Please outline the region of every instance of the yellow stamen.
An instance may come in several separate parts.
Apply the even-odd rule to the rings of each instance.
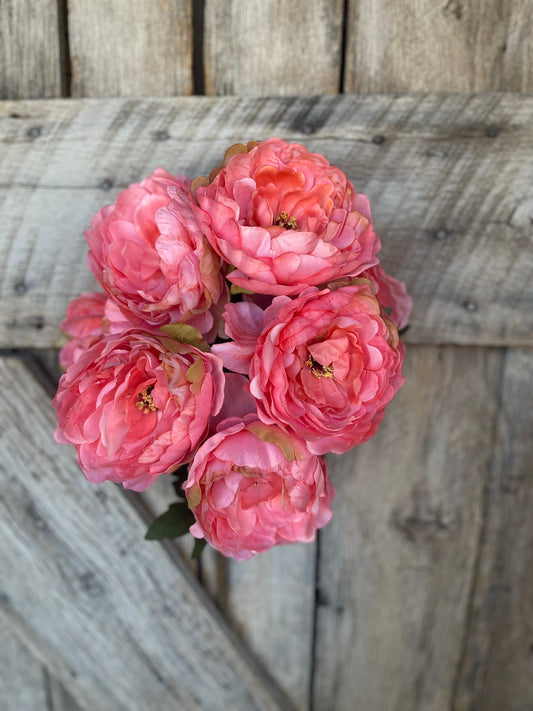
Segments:
[[[312,373],[317,377],[333,378],[333,364],[331,364],[324,366],[318,362],[310,355],[306,361],[305,365],[310,368]]]
[[[136,407],[144,414],[148,414],[151,412],[155,412],[157,408],[156,407],[153,401],[152,394],[151,394],[155,386],[153,385],[147,387],[137,395]]]
[[[281,211],[274,223],[275,225],[284,227],[286,229],[297,230],[297,223],[296,218],[291,216],[285,211]]]

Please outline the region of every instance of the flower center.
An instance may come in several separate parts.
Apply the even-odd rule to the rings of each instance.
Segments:
[[[151,412],[155,412],[157,408],[156,407],[153,401],[152,394],[151,394],[155,386],[153,385],[147,387],[137,395],[136,406],[143,414],[148,414]]]
[[[310,354],[307,360],[306,359],[305,365],[310,368],[312,373],[318,378],[322,377],[331,378],[333,377],[333,363],[325,366],[316,361]]]
[[[274,225],[283,227],[286,229],[297,230],[297,223],[296,218],[291,216],[285,211],[281,211],[278,217],[274,220]]]

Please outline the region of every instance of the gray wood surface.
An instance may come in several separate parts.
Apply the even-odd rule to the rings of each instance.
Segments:
[[[152,708],[221,709],[288,709],[289,704],[251,661],[186,567],[178,559],[172,560],[158,543],[148,547],[142,539],[145,525],[116,486],[94,487],[78,471],[71,448],[57,446],[52,439],[55,418],[47,396],[24,365],[13,359],[1,359],[0,366],[2,393],[9,392],[10,410],[2,410],[0,427],[2,496],[0,512],[2,546],[0,562],[0,602],[3,617],[38,659],[45,662],[83,707],[114,711]]]
[[[192,39],[192,0],[149,0],[72,0],[68,0],[69,46],[72,77],[71,90],[73,96],[110,96],[179,95],[193,93],[192,61],[193,52]]]
[[[38,711],[47,709],[47,704],[49,693],[46,673],[41,664],[11,632],[6,625],[2,615],[0,613],[0,708],[4,711]]]
[[[342,39],[343,4],[341,0],[210,0],[205,1],[204,65],[206,94],[236,94],[243,96],[337,94],[340,86]]]
[[[345,457],[328,459],[337,493],[332,521],[320,534],[316,640],[314,678],[314,711],[443,711],[451,707],[483,517],[484,490],[494,434],[501,360],[500,351],[491,349],[410,346],[405,369],[406,384],[390,407],[377,435]]]
[[[346,33],[345,76],[344,91],[366,93],[420,91],[467,92],[495,90],[523,92],[533,92],[533,14],[530,0],[442,0],[347,0],[349,9]]]
[[[58,324],[70,299],[82,291],[94,288],[95,282],[85,266],[86,245],[82,234],[96,210],[113,200],[119,190],[161,165],[173,172],[204,175],[232,142],[277,134],[324,153],[350,176],[358,190],[370,195],[376,229],[383,241],[382,260],[389,271],[405,281],[415,301],[408,343],[451,342],[465,344],[533,344],[533,196],[533,97],[502,94],[470,96],[355,96],[288,99],[189,98],[140,100],[126,99],[4,103],[0,109],[0,140],[5,148],[0,168],[0,202],[5,225],[0,238],[0,282],[2,286],[0,344],[5,347],[50,347],[60,342]]]
[[[303,711],[310,708],[310,697],[313,663],[314,621],[316,578],[316,544],[295,544],[287,546],[278,546],[263,555],[259,555],[244,564],[231,560],[225,561],[227,573],[226,592],[223,609],[228,619],[247,644],[293,702],[295,707]]]
[[[60,42],[58,32],[58,0],[3,0],[0,4],[0,99],[44,98],[61,96]]]
[[[533,362],[533,350],[512,349],[506,353],[499,397],[494,455],[485,492],[480,546],[470,600],[469,623],[465,630],[465,641],[458,682],[456,711],[466,711],[477,708],[487,711],[526,711],[533,707],[533,677],[532,668],[533,644],[533,412],[531,407]]]
[[[299,709],[366,711],[532,711],[532,609],[531,351],[409,346],[407,360],[408,381],[374,440],[346,456],[329,460],[337,490],[336,515],[316,546],[283,548],[240,565],[206,550],[198,572],[213,600]],[[86,271],[83,232],[93,212],[114,199],[117,191],[161,164],[175,171],[205,172],[231,142],[276,134],[305,143],[336,161],[371,199],[386,266],[406,282],[416,301],[408,342],[423,343],[533,345],[533,146],[531,96],[453,96],[310,99],[15,103],[0,107],[0,348],[59,345],[58,323],[70,298],[94,284]],[[69,62],[74,96],[189,94],[203,73],[207,93],[253,95],[336,93],[341,83],[347,92],[533,91],[533,17],[530,0],[367,0],[177,1],[2,0],[0,7],[0,98],[56,97],[69,91]],[[39,373],[0,360],[9,426],[0,432],[3,452],[9,439],[7,517],[15,556],[22,545],[18,577],[0,575],[0,586],[24,591],[17,607],[0,605],[0,709],[72,711],[77,707],[65,685],[85,709],[97,709],[116,663],[101,656],[100,634],[130,621],[130,647],[148,630],[124,678],[139,672],[130,693],[119,687],[111,708],[148,709],[164,695],[151,664],[156,626],[151,619],[153,584],[141,573],[135,621],[124,585],[107,579],[123,570],[116,562],[119,536],[126,536],[145,571],[163,568],[162,581],[182,584],[183,558],[171,565],[142,540],[146,525],[115,490],[107,500],[106,530],[95,535],[84,512],[68,527],[86,493],[94,509],[97,489],[86,486],[70,456],[50,442],[51,421],[40,385],[55,368],[50,353],[41,352]],[[166,480],[139,498],[152,513],[163,510],[172,494]],[[103,579],[112,604],[107,614],[80,575],[89,571]],[[171,647],[164,670],[186,662],[175,650],[181,639],[175,628],[161,633]],[[202,698],[209,708],[227,698],[215,682]],[[147,679],[158,687],[148,703],[135,689]],[[66,473],[77,482],[77,500],[64,499]],[[32,559],[32,587],[21,581],[26,556]],[[311,618],[316,573],[320,581],[316,622]],[[24,505],[44,493],[44,498],[37,515]],[[91,542],[84,559],[74,547],[86,537]],[[57,470],[65,521],[57,512]],[[71,55],[64,53],[67,12]],[[113,514],[120,524],[104,542]],[[33,600],[35,582],[48,592]],[[35,483],[42,468],[51,482]],[[79,644],[66,659],[73,633]],[[52,663],[62,682],[40,662]],[[348,9],[343,38],[342,4]]]

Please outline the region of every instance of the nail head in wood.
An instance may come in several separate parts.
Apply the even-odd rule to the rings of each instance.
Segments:
[[[473,312],[477,311],[478,307],[477,303],[473,301],[467,301],[464,303],[464,307],[468,312]]]

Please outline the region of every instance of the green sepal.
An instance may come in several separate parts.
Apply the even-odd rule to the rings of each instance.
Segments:
[[[174,340],[186,344],[191,345],[203,351],[208,352],[209,350],[209,346],[198,329],[188,324],[180,323],[173,324],[170,324],[160,327],[159,330]]]
[[[253,295],[255,293],[245,288],[232,283],[230,287],[230,294],[233,295],[245,294],[249,295]]]
[[[277,428],[273,428],[258,421],[247,425],[247,429],[258,438],[265,442],[274,444],[280,449],[287,461],[292,461],[301,457],[295,448],[292,440],[287,434]]]

